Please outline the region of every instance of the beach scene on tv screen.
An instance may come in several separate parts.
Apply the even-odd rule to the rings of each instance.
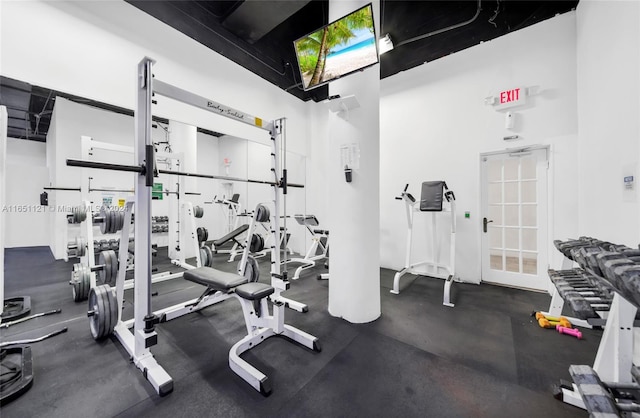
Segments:
[[[378,62],[375,36],[372,16],[370,7],[365,7],[295,42],[295,46],[303,82],[305,89],[311,88],[349,73]]]

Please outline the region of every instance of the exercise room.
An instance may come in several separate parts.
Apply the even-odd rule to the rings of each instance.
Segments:
[[[514,0],[406,1],[383,0],[95,1],[1,1],[0,6],[0,355],[0,416],[5,417],[632,417],[640,414],[640,340],[636,320],[640,303],[640,210],[636,183],[640,158],[640,2],[631,0],[518,1]]]

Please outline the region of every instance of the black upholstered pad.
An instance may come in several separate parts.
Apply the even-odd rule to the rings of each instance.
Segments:
[[[200,284],[204,285],[212,289],[226,292],[247,282],[246,278],[238,274],[225,272],[208,267],[202,267],[185,271],[183,275],[184,279]]]
[[[235,293],[239,296],[244,299],[251,300],[258,300],[270,295],[275,292],[272,286],[262,283],[255,282],[251,282],[239,286],[235,289]]]
[[[213,245],[217,247],[223,245],[230,240],[234,238],[244,232],[249,228],[249,224],[244,224],[219,239],[213,241]]]

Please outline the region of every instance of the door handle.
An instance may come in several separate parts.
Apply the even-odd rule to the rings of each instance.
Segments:
[[[485,216],[483,219],[483,232],[486,233],[487,233],[487,226],[488,224],[493,222],[493,220],[488,220]]]

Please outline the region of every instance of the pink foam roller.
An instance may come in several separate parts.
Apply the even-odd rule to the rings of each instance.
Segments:
[[[556,329],[559,333],[564,334],[570,335],[580,339],[582,338],[582,333],[577,329],[568,328],[557,324]]]

